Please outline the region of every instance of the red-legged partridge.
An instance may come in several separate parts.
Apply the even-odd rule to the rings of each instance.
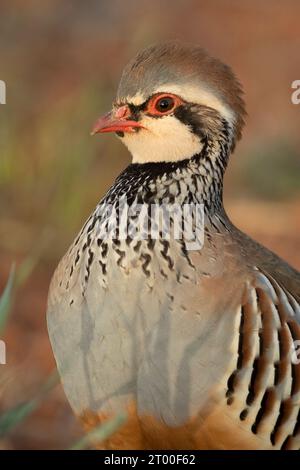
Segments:
[[[284,261],[237,229],[228,218],[222,203],[223,178],[229,157],[241,135],[245,111],[241,88],[230,68],[198,47],[172,42],[149,47],[139,54],[125,67],[112,111],[96,122],[93,133],[116,132],[132,154],[132,163],[120,175],[89,218],[56,270],[50,286],[47,317],[51,342],[66,395],[74,411],[89,428],[126,410],[127,422],[101,446],[108,448],[167,449],[300,449],[300,356],[299,351],[300,329],[300,274]],[[110,237],[108,227],[124,199],[131,210],[137,205],[195,205],[204,208],[204,245],[190,250],[185,237],[164,237],[160,230],[158,237],[118,236],[120,228]],[[135,224],[137,214],[129,210],[127,224]],[[152,221],[149,210],[145,217]]]

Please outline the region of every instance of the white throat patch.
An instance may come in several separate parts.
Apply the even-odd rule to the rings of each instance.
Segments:
[[[180,122],[175,116],[168,115],[163,117],[157,118],[146,116],[140,121],[145,128],[136,133],[128,134],[125,133],[122,140],[132,154],[132,163],[160,162],[165,161],[169,162],[182,160],[189,158],[202,151],[203,145],[198,137],[190,130],[188,126]]]

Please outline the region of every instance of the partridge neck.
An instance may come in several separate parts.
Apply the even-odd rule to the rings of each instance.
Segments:
[[[204,204],[206,212],[212,215],[216,212],[223,212],[223,178],[229,154],[229,146],[221,139],[213,141],[207,139],[201,152],[188,159],[175,162],[151,162],[140,164],[130,164],[118,178],[116,182],[107,195],[110,200],[117,197],[126,196],[128,204],[138,201],[139,203],[178,204],[195,203]]]

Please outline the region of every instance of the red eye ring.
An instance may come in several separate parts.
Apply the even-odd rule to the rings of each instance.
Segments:
[[[173,112],[175,108],[176,108],[184,102],[178,96],[170,93],[160,93],[153,96],[150,100],[147,107],[147,111],[150,115],[157,116],[161,116],[169,114]]]

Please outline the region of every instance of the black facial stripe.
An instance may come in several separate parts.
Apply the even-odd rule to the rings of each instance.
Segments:
[[[142,110],[140,106],[136,106],[132,104],[128,104],[128,106],[130,110],[130,120],[138,121],[139,120],[141,116],[141,112]]]
[[[205,133],[203,131],[203,124],[201,119],[197,111],[194,110],[196,105],[186,104],[187,105],[182,105],[175,109],[174,114],[178,120],[180,120],[182,123],[191,127],[193,133],[197,134],[202,140],[205,136]],[[197,107],[198,109],[198,104]]]
[[[149,102],[153,97],[158,95],[161,93],[154,93],[148,97],[146,101],[139,105],[135,105],[131,103],[127,103],[128,106],[133,116],[138,115],[139,117],[141,112],[146,110]],[[152,117],[159,118],[164,116],[163,113],[160,117],[160,115],[156,115],[148,114]]]
[[[135,105],[131,103],[128,103],[129,108],[133,116],[134,115],[140,115],[140,114],[143,110],[144,112],[146,108],[150,99],[150,98],[145,101],[145,102],[140,105]]]
[[[143,103],[144,104],[138,105],[128,104],[131,114],[131,119],[136,120],[138,121],[141,116],[141,113],[145,111],[147,108],[148,103],[152,97],[151,95],[148,100]],[[164,113],[160,114],[157,114],[145,113],[146,115],[151,117],[155,119],[159,119],[164,117],[165,115]],[[175,109],[174,112],[168,113],[168,115],[174,115],[175,113]]]

